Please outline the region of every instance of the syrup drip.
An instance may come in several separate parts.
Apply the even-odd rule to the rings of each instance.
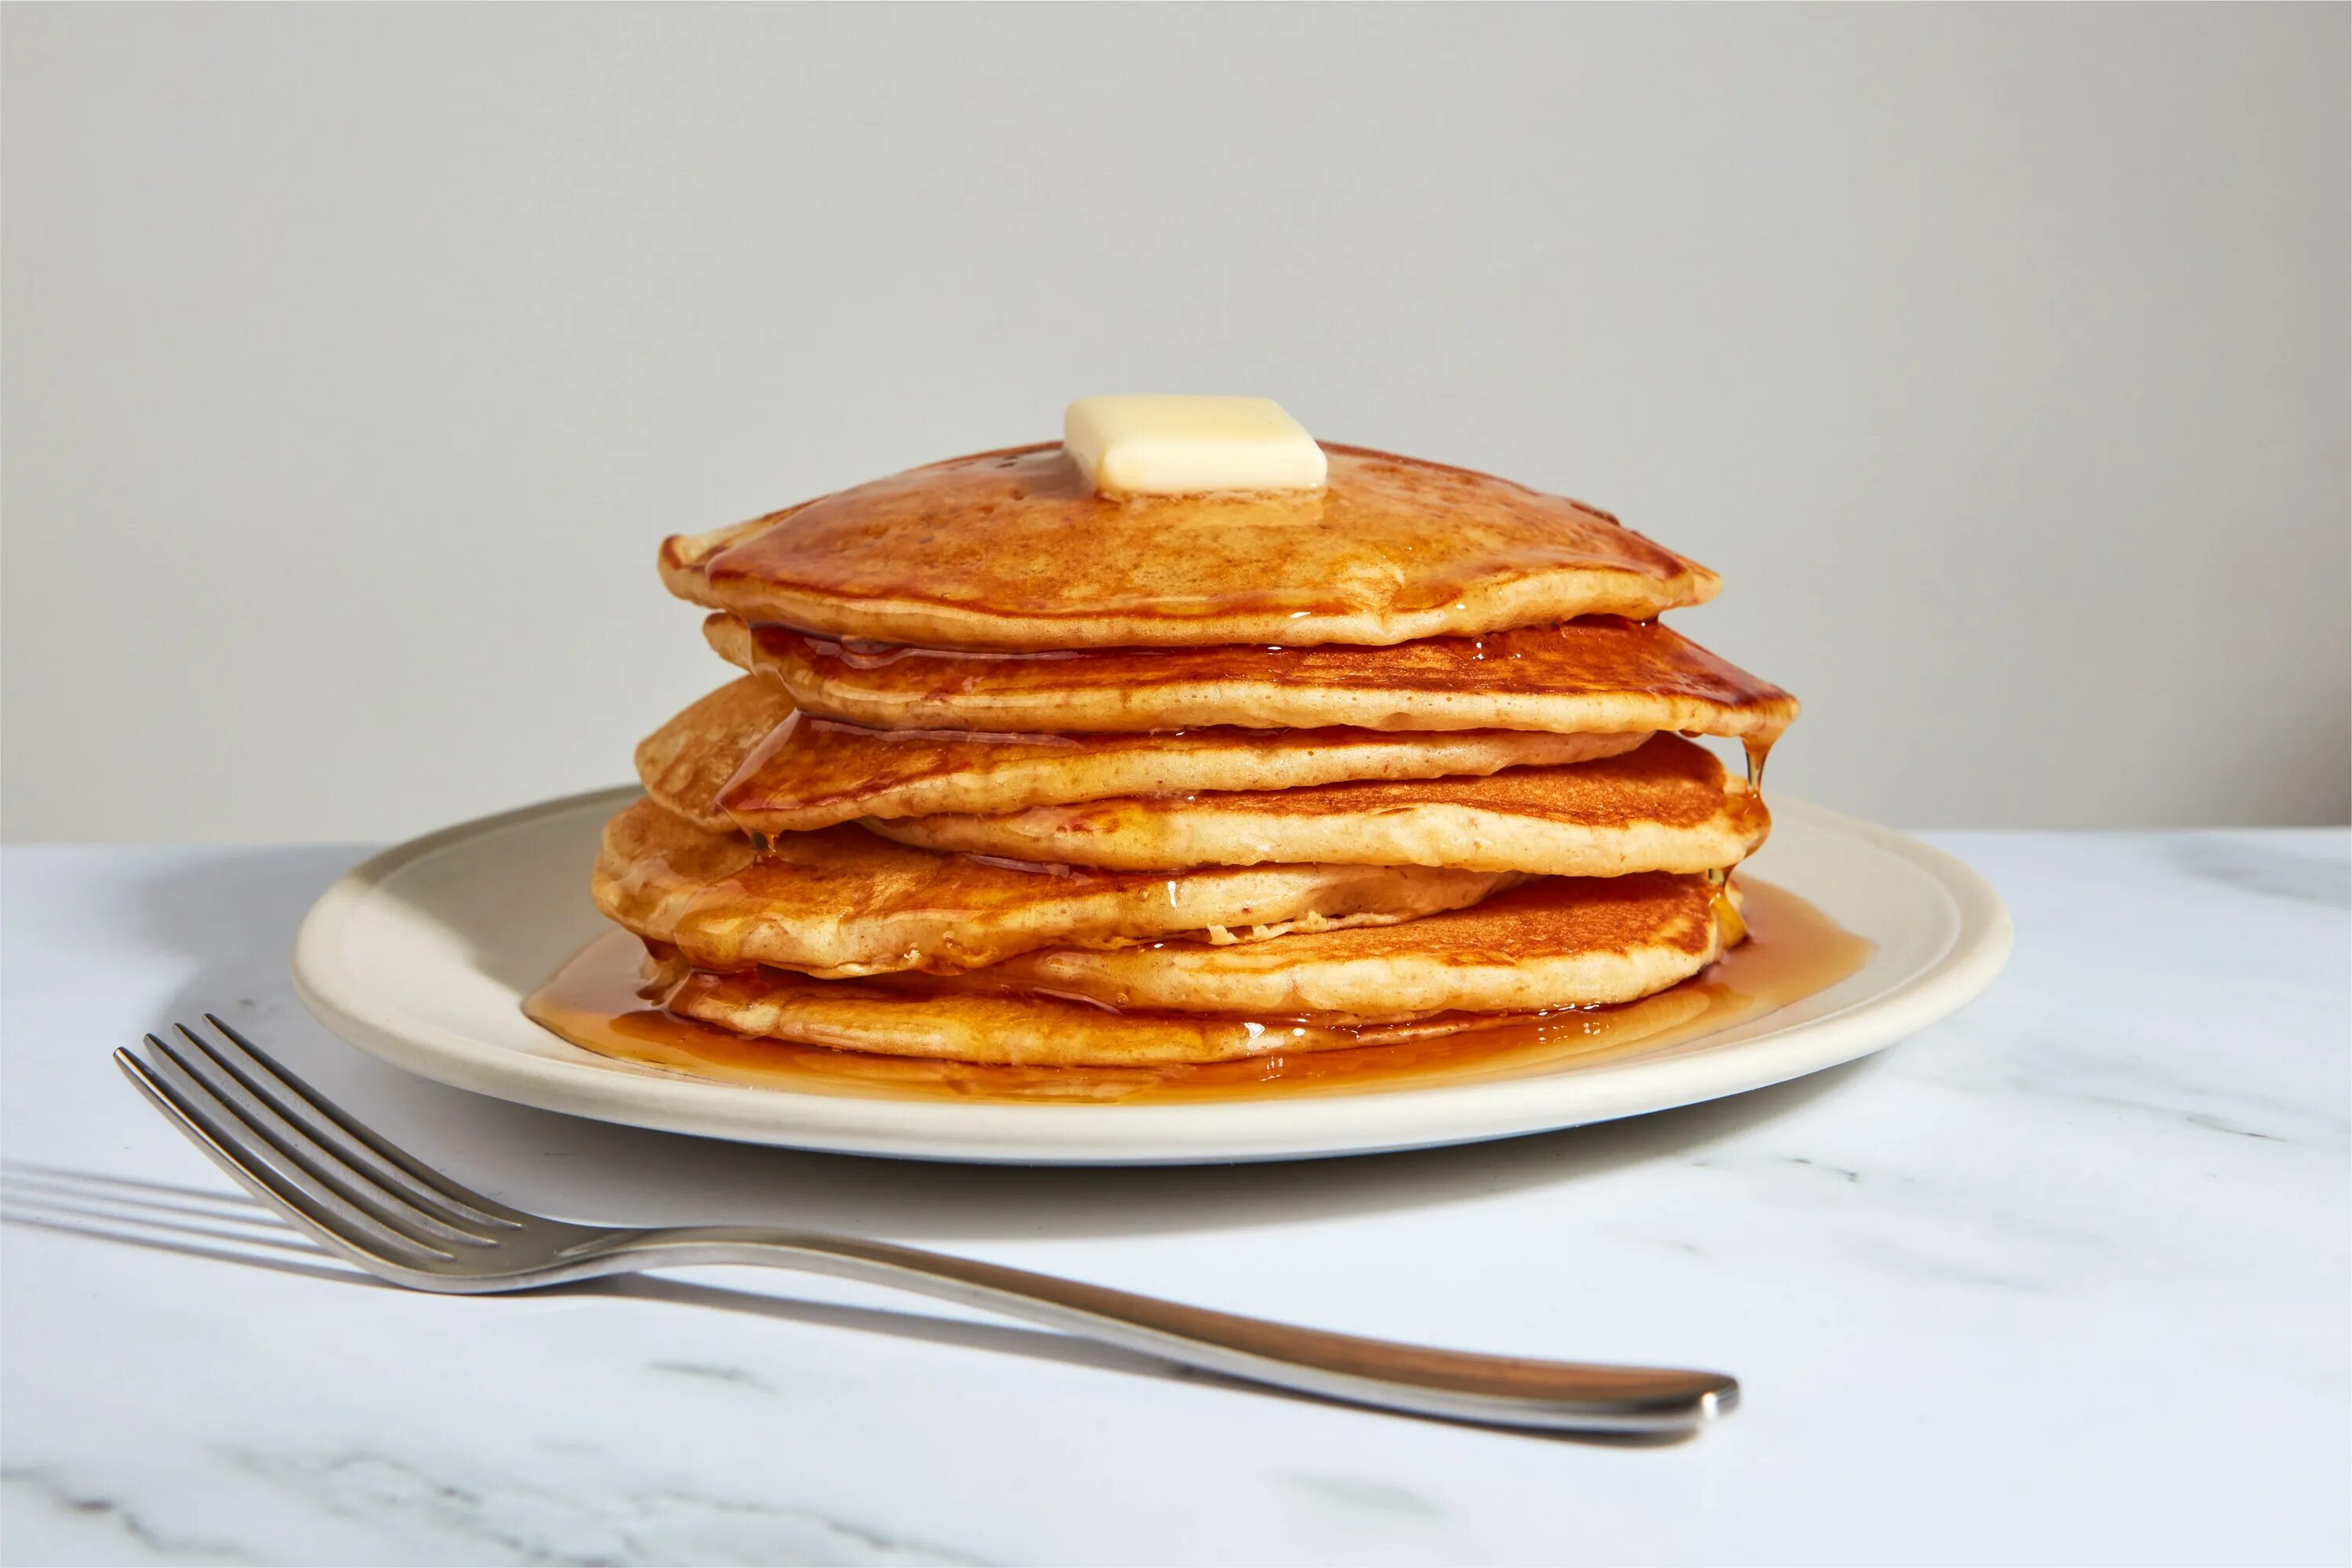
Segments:
[[[802,710],[794,709],[748,752],[733,773],[717,791],[712,803],[764,850],[768,837],[758,824],[746,821],[732,808],[777,753],[792,740],[807,717]]]
[[[592,942],[523,1004],[526,1015],[576,1046],[603,1056],[680,1074],[807,1093],[955,1101],[1171,1103],[1367,1092],[1533,1077],[1615,1058],[1701,1047],[1709,1036],[1821,992],[1861,969],[1874,948],[1795,895],[1745,877],[1747,940],[1695,978],[1641,1001],[1616,1006],[1515,1016],[1392,1044],[1262,1057],[1213,1064],[1124,1068],[1019,1068],[883,1056],[740,1036],[664,1012],[640,994],[644,946],[618,931]],[[1743,922],[1721,901],[1727,937]],[[1276,1037],[1296,1019],[1262,1026]]]

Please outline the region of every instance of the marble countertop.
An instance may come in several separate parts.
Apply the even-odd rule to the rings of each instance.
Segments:
[[[2125,836],[1938,834],[2002,889],[2018,923],[2010,972],[1969,1011],[1874,1059],[1743,1098],[1596,1128],[1454,1150],[1286,1166],[1097,1172],[922,1166],[702,1142],[522,1110],[404,1077],[326,1035],[293,1000],[283,954],[308,900],[359,857],[355,849],[20,847],[5,851],[0,1101],[0,1558],[8,1563],[1621,1563],[2341,1562],[2352,1549],[2352,1270],[2347,1141],[2347,835],[2315,831]],[[1331,1406],[1180,1373],[1156,1362],[878,1290],[771,1271],[710,1268],[521,1298],[437,1299],[380,1286],[329,1259],[247,1203],[119,1079],[108,1051],[207,1008],[235,1021],[424,1155],[521,1207],[615,1222],[771,1220],[848,1230],[1356,1332],[1538,1355],[1721,1366],[1743,1378],[1746,1408],[1697,1440],[1652,1447],[1514,1435]]]

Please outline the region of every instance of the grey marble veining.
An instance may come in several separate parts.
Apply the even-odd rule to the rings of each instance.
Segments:
[[[2345,833],[1937,836],[2000,886],[2020,927],[2012,967],[1978,1005],[1877,1058],[1731,1101],[1514,1142],[1291,1167],[1118,1172],[961,1170],[713,1144],[532,1112],[404,1078],[317,1030],[282,978],[287,932],[349,850],[7,850],[0,1047],[0,1559],[10,1563],[1499,1563],[2338,1562],[2351,1551],[2352,1384],[2345,1326],[2352,1318],[2352,927]],[[512,1299],[431,1299],[382,1287],[316,1252],[217,1177],[116,1080],[109,1048],[206,1006],[231,1016],[422,1152],[518,1203],[593,1217],[801,1220],[1359,1331],[1552,1356],[1722,1364],[1743,1376],[1747,1407],[1703,1440],[1660,1447],[1528,1437],[1352,1411],[1250,1390],[1133,1355],[834,1281],[717,1268]]]
[[[2294,847],[2301,836],[2243,831],[2228,833],[2186,833],[2179,835],[2174,862],[2195,877],[2236,889],[2338,909],[2352,908],[2352,868],[2337,855]]]

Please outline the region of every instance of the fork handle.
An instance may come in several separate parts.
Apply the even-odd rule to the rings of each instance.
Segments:
[[[781,1267],[886,1285],[1034,1322],[1217,1373],[1346,1402],[1444,1418],[1528,1428],[1643,1433],[1686,1432],[1732,1410],[1738,1385],[1730,1375],[1709,1372],[1568,1363],[1451,1351],[1340,1334],[1210,1310],[984,1262],[847,1237],[753,1227],[702,1226],[635,1232],[569,1275],[717,1263]]]

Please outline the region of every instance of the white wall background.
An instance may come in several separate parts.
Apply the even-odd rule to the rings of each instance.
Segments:
[[[2343,820],[2347,795],[2347,12],[2343,6],[1345,8],[11,7],[4,24],[5,825],[28,838],[380,838],[625,776],[633,742],[725,673],[651,572],[654,542],[917,462],[1050,434],[1068,396],[1106,390],[1248,390],[1281,398],[1317,433],[1481,467],[1589,498],[1727,574],[1727,595],[1683,628],[1804,697],[1808,714],[1773,762],[1776,786],[1896,823],[2077,826]]]

